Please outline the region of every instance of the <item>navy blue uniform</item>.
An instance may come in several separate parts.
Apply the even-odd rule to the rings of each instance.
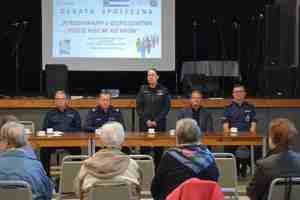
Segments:
[[[238,130],[238,132],[248,131],[250,130],[251,122],[256,122],[256,116],[255,107],[247,102],[245,100],[241,105],[234,101],[229,105],[224,108],[224,123],[227,122],[229,123],[229,127],[236,127]],[[244,159],[240,158],[236,155],[237,157],[237,172],[243,176],[246,176],[246,172],[247,166],[250,162],[250,158],[248,158]],[[236,150],[239,148],[236,146],[225,146],[224,149],[227,152],[231,153],[236,154]]]
[[[45,130],[48,128],[52,128],[56,131],[69,132],[76,132],[81,131],[81,119],[79,113],[75,110],[71,108],[66,108],[63,112],[59,111],[60,110],[54,109],[50,110],[46,115],[43,125],[43,130]]]
[[[166,131],[166,117],[170,109],[170,97],[166,88],[160,84],[157,84],[155,88],[151,88],[147,85],[142,85],[137,96],[136,101],[136,108],[139,118],[139,131],[148,131],[147,120],[155,121],[157,126],[155,128],[156,131]],[[163,152],[163,147],[153,147],[155,148],[147,147],[141,147],[140,154],[149,154],[153,149],[155,156],[154,154],[154,158],[155,166],[157,167],[162,156]]]
[[[108,122],[115,121],[121,123],[125,130],[124,122],[122,114],[119,110],[120,109],[114,109],[111,105],[108,109],[106,113],[105,111],[98,106],[97,107],[90,110],[88,114],[87,115],[85,123],[85,131],[92,132],[93,132],[98,128],[99,128],[103,125]]]
[[[75,110],[71,108],[67,108],[62,112],[56,109],[51,109],[53,110],[48,111],[45,117],[43,125],[43,130],[46,130],[48,128],[53,128],[55,132],[56,131],[69,132],[77,132],[81,131],[81,119],[79,113]],[[68,150],[69,153],[73,155],[80,155],[81,151],[80,147],[45,147],[40,149],[40,159],[48,176],[50,176],[50,163],[51,153],[55,152],[57,149],[61,149]]]
[[[251,122],[255,122],[257,121],[255,117],[256,117],[255,107],[247,102],[245,100],[240,106],[237,102],[233,101],[230,105],[226,106],[224,110],[224,123],[227,122],[229,123],[229,127],[236,127],[240,133],[240,131],[249,131],[250,129]]]
[[[170,97],[166,88],[160,84],[157,84],[155,88],[151,88],[147,85],[142,85],[136,99],[137,106],[136,107],[139,118],[139,125],[140,131],[147,131],[148,129],[147,124],[146,124],[148,120],[155,121],[157,125],[157,127],[155,127],[156,131],[165,131],[166,129],[166,117],[170,109]]]

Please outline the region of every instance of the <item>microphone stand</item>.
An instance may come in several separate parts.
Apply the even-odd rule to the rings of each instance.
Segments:
[[[220,26],[217,22],[217,20],[214,20],[213,23],[215,23],[217,27],[217,30],[219,34],[221,45],[221,57],[222,63],[221,61],[222,66],[221,68],[222,72],[221,70],[222,84],[222,96],[225,97],[225,71],[224,66],[225,68],[224,63],[225,59],[227,58],[226,53],[225,43],[223,33]]]
[[[240,24],[238,22],[234,22],[233,25],[236,31],[237,37],[237,60],[239,68],[238,70],[239,70],[238,74],[239,76],[239,81],[242,81],[241,70],[240,71],[241,62],[241,45]]]
[[[14,47],[12,50],[12,56],[15,55],[15,96],[18,96],[20,92],[19,83],[19,73],[20,65],[19,61],[20,53],[20,45],[22,41],[26,26],[27,22],[23,21],[25,22],[17,23],[13,24],[17,27],[15,29],[16,33],[16,37]]]
[[[193,20],[192,27],[193,25],[193,42],[192,40],[193,44],[193,67],[194,67],[193,71],[197,71],[196,70],[197,65],[196,67],[197,53],[197,32],[198,24],[196,20]]]

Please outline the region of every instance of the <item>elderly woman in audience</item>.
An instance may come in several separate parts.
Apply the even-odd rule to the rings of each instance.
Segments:
[[[190,178],[194,177],[207,180],[218,181],[219,172],[212,154],[207,147],[200,142],[202,133],[195,120],[187,118],[177,121],[176,128],[176,134],[178,146],[174,148],[167,150],[163,156],[156,173],[152,183],[151,189],[152,195],[155,200],[164,200],[167,196],[170,193],[178,186],[186,180]]]
[[[0,180],[19,180],[28,182],[31,187],[32,192],[33,196],[33,200],[51,200],[53,188],[53,186],[51,182],[48,178],[43,168],[41,163],[35,158],[27,154],[23,147],[27,145],[27,139],[26,141],[24,126],[16,122],[6,122],[2,127],[0,133]]]
[[[19,121],[17,117],[13,115],[3,115],[1,118],[0,123],[0,127],[2,127],[5,123],[13,121],[14,122],[18,122]]]
[[[10,122],[19,122],[19,121],[17,117],[13,115],[5,115],[1,117],[0,124],[0,129],[5,123]],[[22,147],[21,147],[25,152],[27,155],[35,159],[37,159],[37,157],[30,144],[28,144],[26,145]]]
[[[247,194],[251,200],[263,200],[267,199],[269,188],[271,183],[273,179],[280,177],[300,176],[300,154],[296,153],[290,149],[291,144],[294,142],[297,131],[293,123],[287,119],[281,118],[277,118],[272,120],[269,126],[268,133],[268,140],[270,151],[267,156],[267,157],[261,160],[257,161],[257,165],[256,170],[254,176],[249,184],[247,188]]]
[[[142,176],[138,164],[127,155],[121,152],[121,146],[124,141],[124,129],[122,125],[118,122],[108,122],[101,127],[100,138],[104,147],[91,157],[85,161],[78,175],[75,180],[75,189],[77,193],[80,197],[80,199],[87,199],[87,193],[93,185],[98,184],[107,183],[117,181],[124,182],[130,185],[130,193],[131,199],[135,200],[140,198],[140,187]]]

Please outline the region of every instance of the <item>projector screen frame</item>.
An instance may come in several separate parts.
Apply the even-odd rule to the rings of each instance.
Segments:
[[[161,0],[162,5],[161,6],[162,11],[161,26],[161,31],[162,55],[161,59],[154,59],[146,58],[142,59],[130,58],[56,58],[52,56],[52,45],[53,19],[52,15],[53,11],[53,6],[52,0],[42,0],[42,68],[44,71],[46,64],[63,64],[67,65],[70,71],[145,71],[151,67],[156,67],[160,71],[175,71],[175,0]]]

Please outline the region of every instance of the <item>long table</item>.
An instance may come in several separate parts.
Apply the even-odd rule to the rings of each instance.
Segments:
[[[76,146],[81,147],[88,147],[88,154],[91,155],[95,153],[95,148],[102,145],[101,139],[96,134],[92,133],[87,133],[81,132],[79,133],[65,133],[61,136],[30,136],[29,141],[34,148],[49,147],[72,147]],[[201,143],[212,146],[242,146],[240,145],[250,146],[251,152],[251,165],[252,175],[254,172],[254,168],[255,164],[254,157],[254,146],[263,146],[263,155],[267,154],[266,153],[266,139],[262,136],[252,133],[241,133],[238,135],[233,136],[233,134],[229,133],[226,134],[222,133],[206,133],[203,137]],[[161,132],[153,134],[149,134],[144,132],[127,132],[123,146],[148,146],[153,147],[157,146],[166,147],[176,146],[176,137],[171,135],[166,132]]]

